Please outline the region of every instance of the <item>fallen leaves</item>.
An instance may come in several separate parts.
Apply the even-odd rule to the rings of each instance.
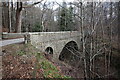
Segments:
[[[34,66],[36,64],[34,64],[36,61],[36,57],[32,56],[28,57],[27,55],[19,56],[14,55],[10,54],[8,55],[4,55],[3,58],[2,63],[3,71],[2,69],[3,76],[1,77],[6,78],[20,78],[18,79],[27,78],[33,78],[33,76],[32,76],[34,69],[35,71]],[[42,72],[42,70],[38,69],[36,75],[37,78],[39,78],[43,77]]]

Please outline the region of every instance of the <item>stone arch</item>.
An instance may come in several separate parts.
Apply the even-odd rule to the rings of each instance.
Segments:
[[[46,53],[49,54],[53,54],[53,48],[51,47],[47,47],[45,50]]]
[[[68,60],[72,60],[72,57],[70,56],[80,55],[78,53],[78,49],[79,49],[78,45],[76,41],[69,41],[63,48],[59,56],[59,60],[61,61],[65,61],[65,59]]]

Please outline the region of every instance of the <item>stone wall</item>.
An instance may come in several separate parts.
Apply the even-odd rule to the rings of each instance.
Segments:
[[[53,50],[53,54],[54,58],[58,58],[60,54],[60,53],[65,45],[69,42],[72,41],[76,42],[79,48],[80,48],[80,37],[81,39],[80,34],[78,31],[66,31],[64,32],[44,32],[32,33],[28,33],[30,34],[30,38],[31,44],[37,48],[41,51],[44,52],[47,47],[51,47]]]

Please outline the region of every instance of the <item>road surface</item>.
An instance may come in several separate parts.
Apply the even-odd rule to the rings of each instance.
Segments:
[[[0,47],[5,46],[11,44],[20,43],[25,41],[24,38],[20,38],[16,39],[4,40],[0,41]]]

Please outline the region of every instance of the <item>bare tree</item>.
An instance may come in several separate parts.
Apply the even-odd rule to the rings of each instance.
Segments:
[[[33,3],[32,5],[27,6],[23,6],[23,3],[21,2],[17,2],[16,17],[16,25],[15,32],[16,32],[20,33],[21,31],[21,27],[22,15],[22,10],[23,8],[27,8],[33,6],[42,2],[44,0],[41,0],[41,1]]]

